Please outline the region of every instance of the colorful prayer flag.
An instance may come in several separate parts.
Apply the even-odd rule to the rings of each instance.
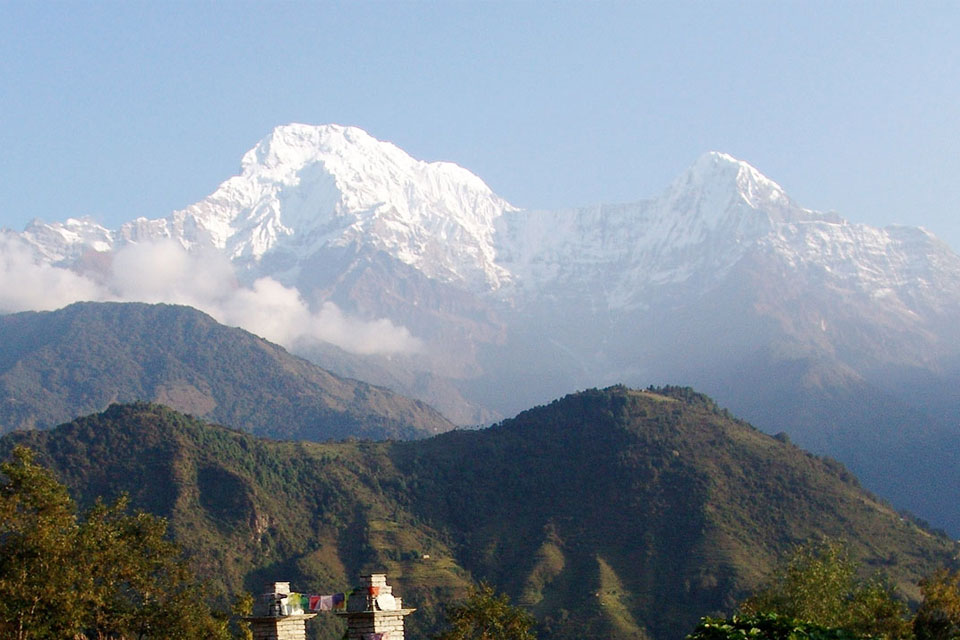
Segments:
[[[299,593],[295,592],[291,592],[287,596],[285,611],[287,615],[303,610],[304,606],[308,604],[306,597]]]

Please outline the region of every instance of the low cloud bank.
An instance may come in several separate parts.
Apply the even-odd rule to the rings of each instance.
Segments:
[[[114,301],[183,304],[202,310],[224,324],[240,327],[289,348],[301,341],[319,340],[333,344],[347,351],[362,354],[386,354],[409,353],[419,350],[422,344],[405,329],[385,319],[368,321],[348,315],[332,302],[325,302],[313,310],[297,290],[268,277],[258,279],[249,286],[239,284],[230,261],[217,252],[189,253],[174,241],[127,245],[112,254],[109,261],[87,261],[93,266],[82,272],[49,265],[18,237],[0,233],[0,313],[34,310],[53,310],[78,301]]]
[[[69,270],[58,268],[36,261],[32,249],[17,239],[0,234],[0,313],[30,310],[46,310],[55,309],[79,300],[103,300],[103,289],[94,282]]]

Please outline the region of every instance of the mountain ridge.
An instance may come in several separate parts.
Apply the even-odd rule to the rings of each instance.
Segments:
[[[43,269],[81,278],[102,299],[170,299],[207,309],[221,320],[267,333],[284,312],[305,320],[268,336],[338,372],[367,375],[430,403],[459,424],[485,423],[574,390],[621,381],[634,386],[692,382],[771,433],[790,429],[794,440],[811,447],[840,442],[839,452],[856,451],[867,404],[892,407],[877,433],[917,432],[917,447],[931,451],[916,465],[887,441],[882,469],[903,467],[906,481],[871,486],[900,500],[901,483],[920,493],[926,481],[917,468],[940,466],[943,443],[958,439],[953,427],[960,412],[960,370],[960,257],[923,228],[895,227],[880,229],[804,208],[773,181],[748,164],[720,152],[706,152],[656,197],[641,202],[546,211],[518,210],[494,194],[474,175],[446,164],[423,163],[357,129],[334,126],[289,125],[277,128],[246,156],[241,171],[202,201],[158,221],[139,220],[124,234],[81,221],[32,226],[23,235],[5,231],[0,240],[17,246]],[[122,279],[116,260],[130,250],[148,252],[155,240],[198,255],[211,250],[225,263],[210,268],[214,291],[154,293]],[[329,304],[366,333],[351,342],[352,331],[312,331]],[[945,497],[940,509],[923,511],[924,518],[946,517],[959,532],[960,520]],[[777,399],[787,370],[794,413],[778,413]],[[852,462],[858,475],[881,479],[889,475],[863,460]],[[756,389],[733,389],[734,379],[755,380]],[[393,340],[377,340],[391,328],[397,330]],[[894,423],[906,414],[917,417],[911,424]],[[960,467],[951,464],[947,471],[960,479]],[[768,398],[771,404],[757,407],[754,397]]]
[[[20,428],[49,428],[75,415],[103,409],[110,403],[143,400],[157,401],[193,414],[265,436],[317,440],[352,437],[393,438],[425,437],[454,427],[425,404],[359,381],[340,378],[240,329],[224,327],[205,314],[188,307],[126,303],[77,303],[58,311],[0,316],[0,332],[5,337],[0,347],[0,433]]]
[[[928,232],[918,228],[893,226],[882,229],[847,222],[834,213],[824,214],[800,207],[774,182],[747,163],[721,152],[705,152],[654,200],[622,205],[604,205],[552,212],[519,210],[495,195],[476,175],[451,163],[425,163],[353,126],[292,124],[278,127],[242,157],[241,171],[200,202],[155,221],[139,218],[111,231],[87,219],[70,219],[63,223],[31,223],[21,236],[43,258],[55,264],[70,264],[86,252],[102,252],[128,244],[173,239],[187,249],[223,251],[250,278],[268,273],[257,266],[273,251],[271,274],[286,284],[297,282],[296,268],[276,269],[277,264],[297,265],[323,247],[341,247],[357,243],[381,251],[437,280],[458,284],[478,294],[510,299],[514,284],[526,290],[551,286],[549,271],[537,278],[524,264],[574,260],[584,253],[593,263],[607,255],[634,256],[619,290],[641,290],[728,271],[750,247],[783,255],[786,262],[801,265],[828,260],[826,271],[880,298],[897,294],[903,284],[933,275],[933,266],[960,271],[960,259]],[[618,231],[600,241],[603,251],[580,247],[584,228],[609,228],[611,222]],[[537,250],[552,243],[569,247],[552,259]],[[573,211],[581,220],[569,234],[558,234]],[[945,282],[953,296],[960,294],[960,278]],[[625,296],[614,295],[607,300],[615,309]],[[927,259],[926,264],[909,261],[910,255]]]
[[[474,257],[483,268],[496,271],[496,256],[502,249],[495,240],[494,222],[508,213],[524,213],[496,196],[480,178],[453,163],[416,161],[391,143],[378,141],[356,126],[290,124],[278,127],[242,157],[241,173],[225,181],[211,196],[166,218],[151,220],[139,218],[111,231],[87,219],[69,219],[66,224],[31,222],[26,238],[53,262],[64,262],[77,252],[77,245],[97,252],[122,243],[174,238],[187,248],[207,246],[226,251],[232,260],[257,262],[284,238],[305,234],[314,242],[332,241],[336,247],[359,239],[357,231],[384,245],[373,245],[443,281],[455,280],[457,269],[449,266],[449,255],[444,259],[448,273],[438,271],[436,255],[422,262],[424,248],[415,237],[389,237],[392,227],[408,225],[412,236],[431,206],[466,235],[450,239],[442,225],[423,228],[459,245],[467,238]],[[723,152],[705,152],[654,201],[659,203],[658,228],[672,220],[662,242],[681,246],[706,235],[738,209],[738,203],[761,215],[738,215],[725,223],[741,240],[755,240],[775,223],[825,222],[846,225],[837,214],[822,214],[796,205],[779,185],[750,165]],[[501,271],[498,276],[487,273],[488,289],[495,290],[511,278]],[[704,227],[684,229],[679,222],[691,218]],[[327,175],[327,182],[304,172],[313,167]],[[316,229],[317,211],[328,217],[326,225]],[[56,241],[73,251],[54,251],[48,246]],[[349,211],[355,221],[339,229],[335,220],[349,221]],[[304,200],[302,208],[283,198]],[[642,204],[603,206],[643,208]]]
[[[873,569],[885,569],[909,597],[917,597],[916,580],[952,558],[957,544],[946,536],[929,532],[862,489],[841,464],[812,455],[737,420],[706,397],[680,386],[640,391],[614,387],[571,394],[482,431],[456,430],[424,441],[314,443],[272,442],[205,423],[155,405],[119,405],[46,431],[17,432],[0,438],[1,453],[20,443],[38,450],[37,460],[54,468],[82,506],[127,491],[133,504],[169,518],[171,531],[192,556],[201,576],[212,580],[209,593],[225,600],[238,589],[256,590],[265,581],[285,579],[304,591],[325,592],[370,571],[386,571],[405,601],[419,608],[408,634],[427,637],[442,619],[443,605],[464,595],[473,582],[484,579],[534,611],[544,639],[598,637],[680,640],[702,614],[727,611],[762,581],[795,544],[821,535],[846,537],[853,556]],[[319,636],[333,640],[343,632],[323,618]]]

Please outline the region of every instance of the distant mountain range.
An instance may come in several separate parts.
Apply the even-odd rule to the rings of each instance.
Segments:
[[[224,327],[205,314],[188,307],[126,303],[78,303],[54,312],[25,312],[0,317],[0,434],[15,429],[49,428],[83,414],[102,410],[114,402],[154,401],[229,426],[272,438],[319,441],[349,438],[397,439],[426,437],[454,427],[429,405],[362,382],[341,378],[288,353],[284,349],[240,329]]]
[[[692,629],[700,615],[729,611],[800,543],[825,535],[847,539],[853,557],[887,573],[910,598],[918,595],[916,580],[954,558],[958,548],[949,537],[929,532],[865,491],[839,463],[816,457],[735,419],[706,397],[680,387],[636,391],[618,387],[574,394],[482,431],[458,430],[416,442],[276,443],[200,422],[156,405],[119,405],[50,430],[13,432],[0,439],[0,458],[18,443],[36,449],[38,461],[52,467],[82,505],[128,492],[134,505],[169,518],[171,528],[220,602],[242,587],[255,592],[268,580],[284,579],[305,592],[346,589],[362,572],[386,570],[405,602],[418,607],[407,634],[427,638],[442,618],[443,606],[460,597],[475,580],[487,580],[536,613],[541,637],[549,640],[590,637],[677,640]],[[319,617],[317,637],[335,639],[343,632],[330,617]]]
[[[200,202],[158,220],[137,219],[111,231],[87,219],[31,224],[22,232],[4,231],[0,243],[48,280],[69,268],[76,295],[105,299],[184,302],[276,341],[339,374],[359,378],[429,402],[457,424],[482,424],[576,389],[621,382],[637,386],[668,383],[692,384],[769,432],[787,431],[797,443],[845,460],[867,485],[938,524],[960,531],[960,464],[957,460],[960,392],[960,257],[924,229],[909,227],[874,228],[803,208],[752,166],[722,153],[706,153],[656,198],[635,203],[544,211],[518,210],[491,191],[478,177],[450,163],[424,163],[354,127],[289,125],[277,128],[243,157],[241,171]],[[194,260],[174,288],[159,280],[164,269],[135,270],[131,265],[170,265],[180,259],[170,247]],[[30,298],[17,298],[20,308],[30,308]]]

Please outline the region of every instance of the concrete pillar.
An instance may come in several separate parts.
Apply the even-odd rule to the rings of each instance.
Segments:
[[[337,612],[338,615],[347,619],[346,640],[404,640],[404,618],[416,609],[403,609],[401,598],[393,596],[391,586],[386,583],[386,574],[370,574],[361,578],[361,584],[347,600],[347,612]]]
[[[254,640],[306,640],[306,632],[305,621],[318,615],[314,613],[305,613],[299,605],[291,605],[287,599],[290,589],[288,582],[276,582],[268,585],[267,590],[254,605],[254,615],[243,619],[250,623]]]

